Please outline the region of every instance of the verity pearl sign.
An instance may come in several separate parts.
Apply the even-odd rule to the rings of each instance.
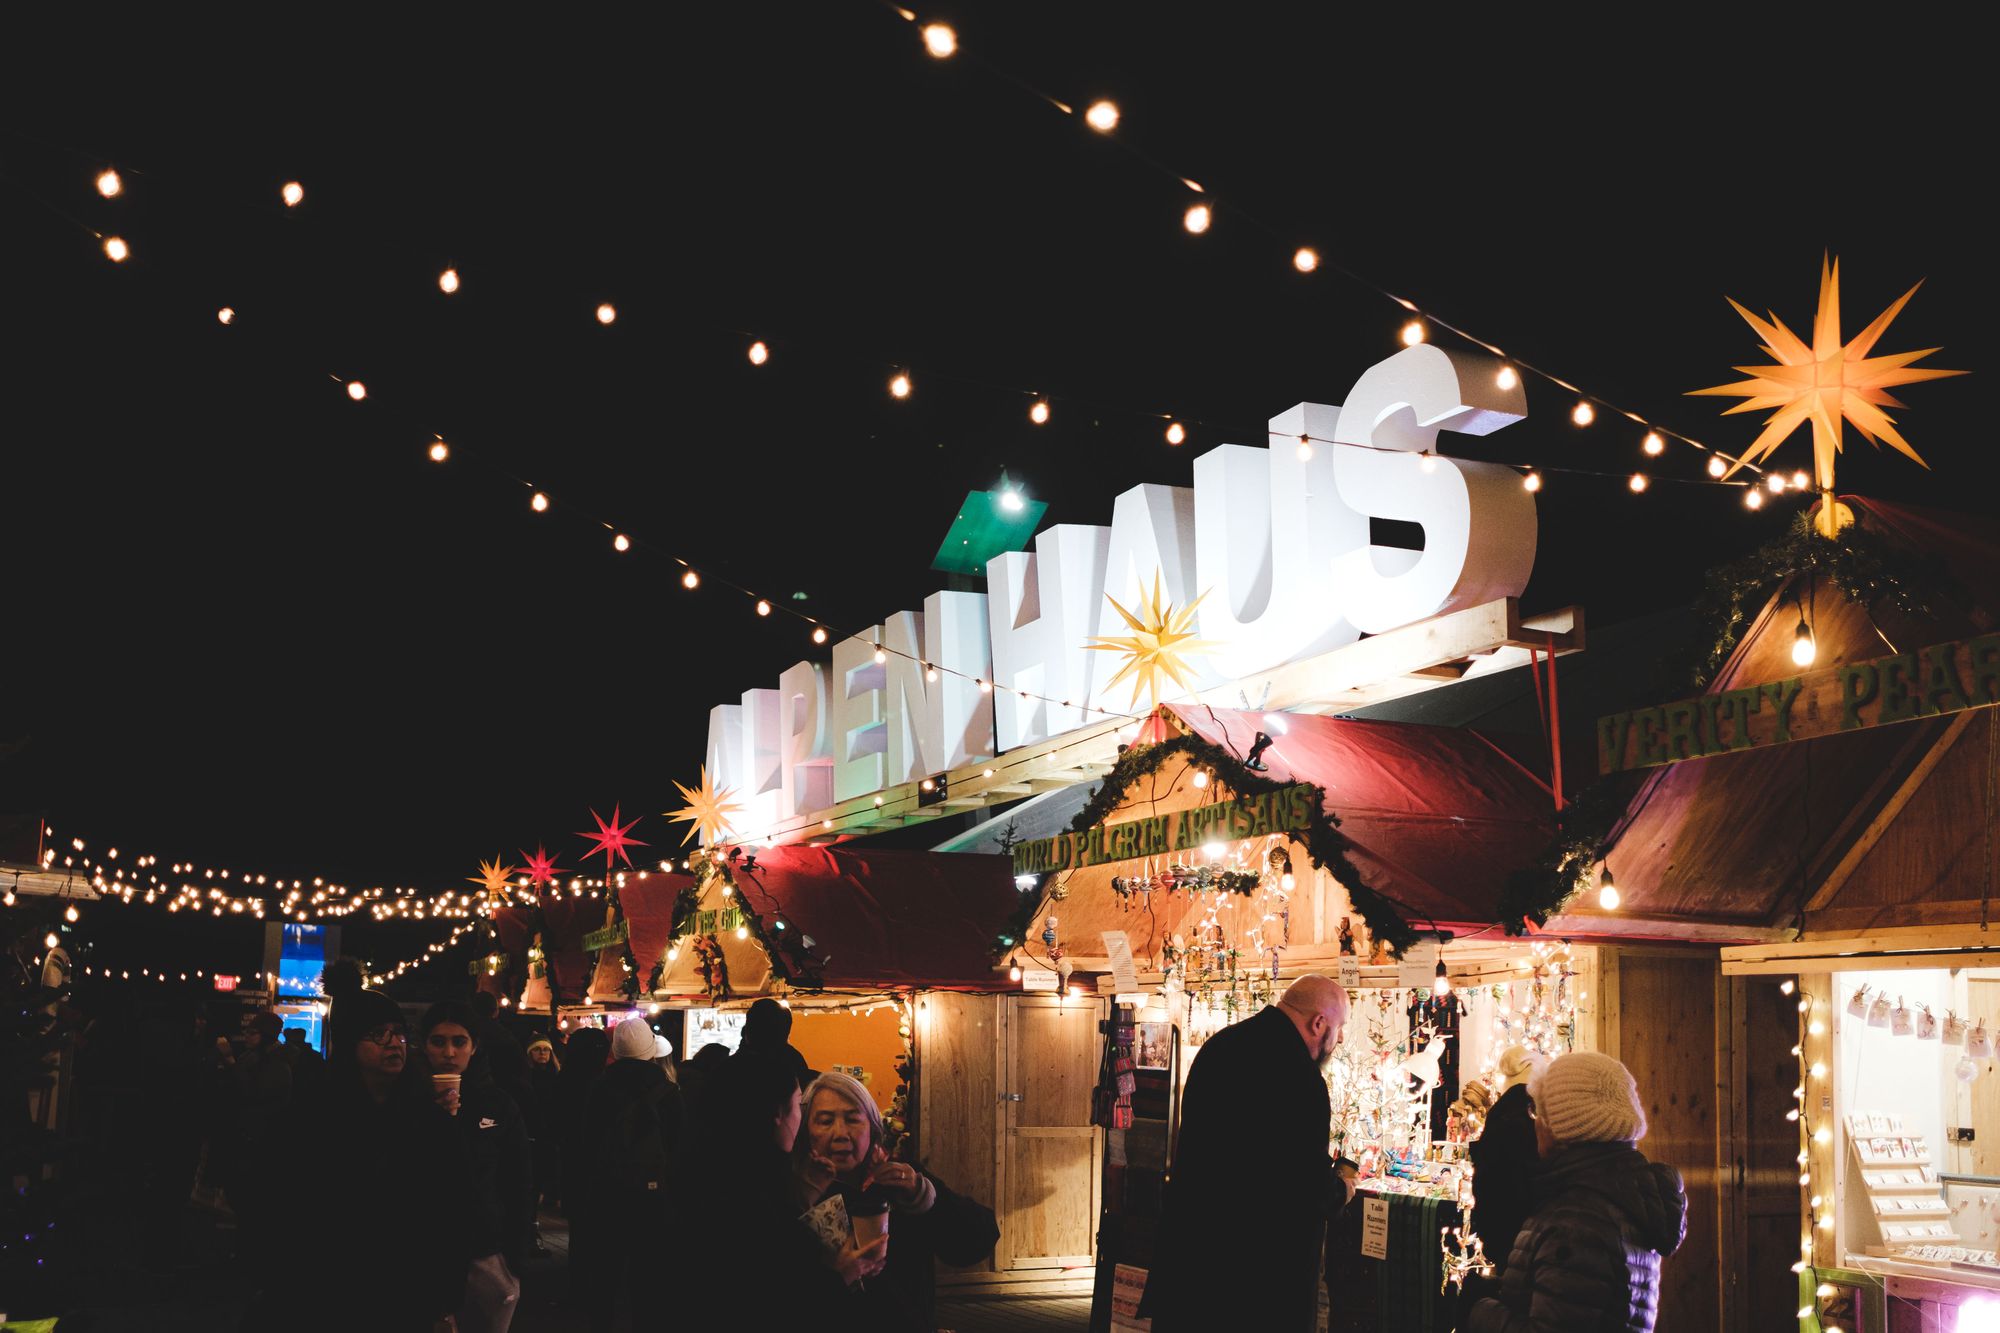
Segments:
[[[1271,419],[1269,447],[1224,444],[1195,459],[1192,488],[1142,483],[1115,498],[1109,526],[1057,524],[1036,535],[1033,550],[1002,554],[987,564],[988,593],[940,591],[833,647],[830,666],[799,661],[773,687],[711,709],[706,761],[718,784],[736,789],[745,832],[1055,736],[1132,705],[1124,690],[1112,691],[1113,655],[1086,650],[1091,637],[1121,630],[1109,597],[1133,606],[1159,575],[1170,601],[1183,607],[1202,594],[1197,633],[1219,645],[1198,663],[1203,689],[1329,651],[1359,638],[1522,592],[1537,549],[1534,499],[1511,468],[1438,456],[1440,431],[1487,435],[1526,416],[1525,391],[1499,360],[1424,345],[1407,348],[1363,373],[1343,406],[1303,403]],[[1417,524],[1424,533],[1418,552],[1370,544],[1373,517]],[[923,662],[946,668],[928,680]]]

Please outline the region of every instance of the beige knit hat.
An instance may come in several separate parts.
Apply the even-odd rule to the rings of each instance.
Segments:
[[[1558,1057],[1528,1083],[1537,1118],[1547,1125],[1557,1142],[1633,1142],[1645,1136],[1647,1123],[1633,1077],[1618,1060],[1593,1052],[1575,1052]]]
[[[1535,1071],[1543,1062],[1535,1057],[1525,1046],[1515,1045],[1507,1048],[1500,1055],[1496,1064],[1496,1069],[1501,1078],[1500,1091],[1504,1092],[1516,1086],[1527,1083]]]

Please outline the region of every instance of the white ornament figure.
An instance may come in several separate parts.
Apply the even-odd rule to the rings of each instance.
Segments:
[[[1427,1097],[1439,1080],[1440,1072],[1439,1065],[1445,1051],[1446,1037],[1433,1037],[1421,1051],[1409,1057],[1396,1067],[1398,1074],[1404,1077],[1413,1077],[1419,1082],[1414,1096]]]

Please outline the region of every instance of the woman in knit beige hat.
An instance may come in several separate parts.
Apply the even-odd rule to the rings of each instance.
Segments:
[[[1460,1326],[1469,1333],[1508,1333],[1529,1329],[1596,1330],[1651,1333],[1657,1316],[1661,1262],[1678,1248],[1685,1233],[1686,1197],[1678,1171],[1649,1161],[1633,1145],[1646,1134],[1647,1119],[1634,1078],[1619,1061],[1598,1053],[1576,1052],[1556,1058],[1526,1083],[1542,1165],[1533,1190],[1533,1209],[1512,1245],[1498,1295],[1480,1299]]]

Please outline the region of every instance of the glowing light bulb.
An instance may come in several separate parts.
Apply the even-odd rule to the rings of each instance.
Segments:
[[[760,598],[757,602],[755,607],[756,613],[759,617],[768,617],[771,613],[771,604],[766,600]]]
[[[690,567],[684,573],[681,580],[684,587],[691,590],[699,586],[700,578],[697,572]]]
[[[53,950],[59,946],[60,941],[58,936],[54,932],[50,932],[45,938],[44,944],[46,949]]]
[[[1185,429],[1179,422],[1171,422],[1165,432],[1165,437],[1168,443],[1176,446],[1184,442],[1186,435]]]
[[[1711,477],[1720,478],[1728,471],[1728,465],[1720,455],[1711,456],[1707,464],[1707,472]]]
[[[606,302],[596,306],[595,316],[600,325],[610,325],[616,320],[618,312],[613,304]]]
[[[941,23],[932,23],[922,28],[922,35],[927,52],[935,58],[945,59],[955,54],[957,47],[955,31],[948,25]]]
[[[550,502],[545,494],[538,491],[531,496],[530,505],[532,510],[537,513],[542,513],[548,510]]]
[[[1816,657],[1816,644],[1814,636],[1807,622],[1802,618],[1798,624],[1791,652],[1792,662],[1801,667],[1811,666]]]
[[[629,538],[625,534],[619,533],[614,536],[613,543],[614,549],[621,553],[628,551],[631,545]]]
[[[1037,399],[1031,406],[1028,414],[1031,421],[1035,424],[1045,424],[1050,419],[1051,411],[1050,406],[1046,400]]]
[[[1766,485],[1772,494],[1782,494],[1787,486],[1787,479],[1781,474],[1773,472],[1767,476]]]
[[[102,197],[108,199],[118,196],[122,190],[122,181],[116,170],[106,169],[95,178],[95,186]]]
[[[1191,234],[1203,234],[1209,229],[1212,222],[1212,212],[1208,205],[1200,202],[1188,207],[1184,215],[1184,227]]]
[[[1296,453],[1300,461],[1308,461],[1313,457],[1314,449],[1312,441],[1309,435],[1301,434],[1298,438]]]
[[[827,630],[822,626],[816,626],[813,631],[811,636],[814,643],[818,645],[822,645],[826,643],[828,638]]]
[[[873,659],[876,664],[884,664],[887,660],[887,652],[878,644],[874,650]]]
[[[1600,879],[1599,899],[1600,907],[1605,911],[1617,910],[1621,901],[1621,895],[1617,887],[1612,873],[1607,864],[1602,873]]]
[[[221,324],[228,325],[232,323],[236,313],[233,308],[225,306],[217,310],[217,319]]]
[[[770,355],[768,347],[762,340],[751,343],[747,351],[748,360],[754,365],[760,366],[766,364]]]
[[[1645,474],[1635,472],[1628,480],[1628,488],[1634,493],[1642,493],[1647,489],[1649,482]]]
[[[932,666],[926,666],[926,681],[930,683],[935,683],[939,678],[939,674],[936,668]]]
[[[103,243],[103,250],[107,257],[114,263],[121,263],[129,257],[130,251],[129,247],[123,239],[116,236],[106,237]]]
[[[1413,320],[1406,323],[1400,331],[1400,338],[1405,346],[1415,346],[1422,343],[1426,340],[1426,329],[1421,321]]]
[[[80,914],[78,909],[73,902],[65,908],[64,919],[68,922],[74,924],[80,919]]]
[[[1002,509],[1012,512],[1021,512],[1025,507],[1025,503],[1019,491],[1011,488],[1002,492],[999,502]]]
[[[1204,788],[1208,783],[1208,775],[1205,770],[1197,769],[1192,776],[1192,785],[1197,788]]]
[[[1496,383],[1499,388],[1505,390],[1514,388],[1519,382],[1519,377],[1515,368],[1509,365],[1501,368],[1496,376]]]
[[[1120,112],[1116,104],[1108,100],[1099,100],[1088,107],[1085,113],[1085,120],[1093,129],[1101,133],[1108,133],[1115,129],[1120,119]]]
[[[365,383],[359,380],[352,380],[347,383],[346,388],[347,394],[352,401],[359,402],[365,399],[367,395],[367,389]]]
[[[889,383],[889,391],[893,397],[899,400],[908,398],[912,390],[912,383],[910,377],[904,373],[897,373]]]
[[[1816,1061],[1810,1068],[1809,1072],[1812,1078],[1824,1078],[1826,1073],[1826,1067],[1824,1063]]]
[[[748,938],[748,930],[746,926],[739,925],[736,929],[735,935],[738,940],[743,940]]]
[[[448,268],[440,273],[438,280],[438,285],[441,291],[448,295],[457,292],[460,286],[460,280],[459,275],[455,268]]]
[[[432,461],[440,463],[446,461],[449,456],[449,449],[446,443],[441,439],[436,439],[428,450],[428,455]]]
[[[1022,978],[1022,970],[1018,964],[1010,968],[1009,976],[1010,981],[1018,983]]]
[[[1813,1138],[1815,1142],[1823,1145],[1829,1143],[1832,1137],[1830,1129],[1823,1125],[1814,1131]]]
[[[1747,489],[1744,501],[1746,507],[1752,510],[1760,509],[1764,502],[1762,491],[1753,487]]]
[[[1781,994],[1789,996],[1795,992],[1795,985],[1794,981],[1788,978],[1781,984],[1780,988]]]
[[[302,202],[304,195],[303,187],[297,180],[286,182],[281,188],[281,197],[286,207],[296,207]]]
[[[1790,479],[1790,486],[1795,490],[1805,490],[1811,485],[1810,475],[1801,469],[1793,473]]]
[[[1642,446],[1644,452],[1649,456],[1659,456],[1663,451],[1665,446],[1663,437],[1657,432],[1648,432],[1643,441]]]
[[[1573,409],[1571,415],[1573,423],[1580,427],[1588,426],[1594,422],[1595,416],[1594,407],[1587,401],[1579,401]]]
[[[1294,267],[1298,272],[1307,273],[1315,271],[1319,264],[1319,257],[1316,251],[1309,247],[1300,247],[1293,256]]]

